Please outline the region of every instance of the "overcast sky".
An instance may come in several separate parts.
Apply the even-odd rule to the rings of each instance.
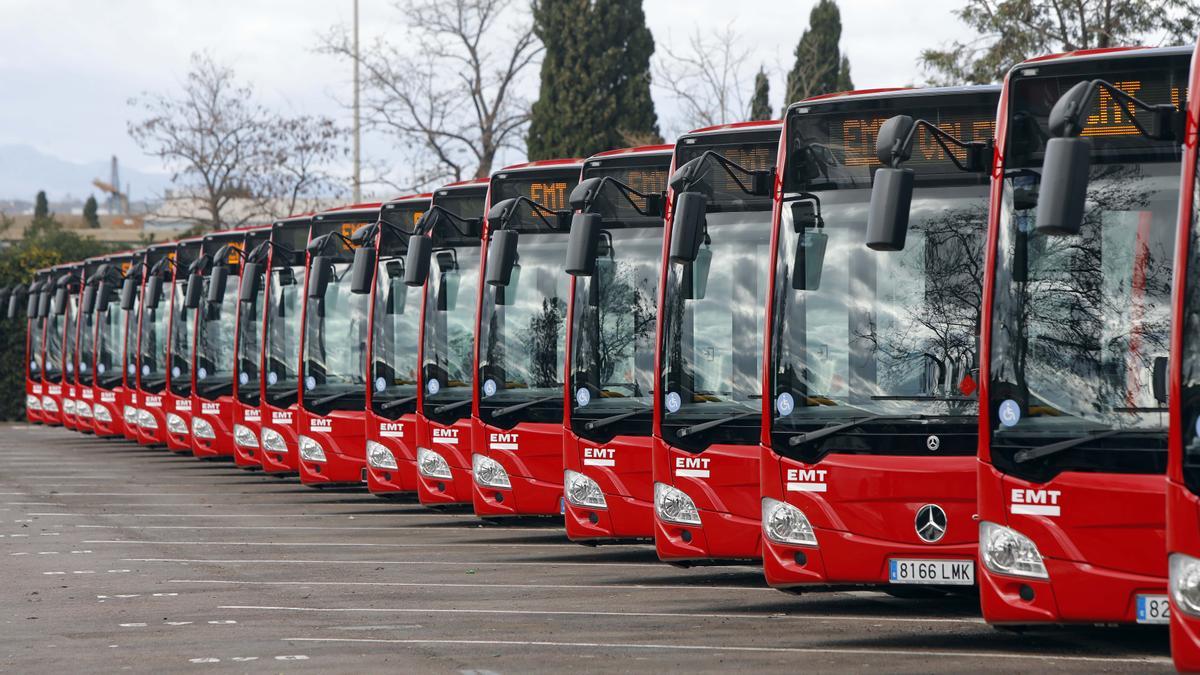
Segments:
[[[263,103],[286,111],[328,114],[349,122],[350,74],[348,65],[314,51],[317,36],[335,24],[350,22],[352,0],[106,0],[97,3],[74,0],[1,0],[0,15],[0,144],[22,143],[71,161],[94,161],[116,153],[124,165],[161,172],[157,159],[143,155],[127,135],[126,122],[134,113],[127,100],[144,91],[178,88],[192,52],[204,50],[234,67],[241,79],[251,82]],[[961,3],[951,0],[839,0],[844,28],[841,48],[848,54],[856,87],[897,86],[921,81],[915,62],[921,48],[942,45],[965,32],[950,11]],[[772,105],[780,107],[781,70],[791,66],[792,50],[805,27],[813,0],[644,0],[648,22],[657,42],[682,43],[692,31],[718,29],[731,22],[753,52],[752,60],[774,71]],[[362,31],[367,36],[385,33],[403,41],[406,27],[391,0],[359,0]],[[367,138],[363,154],[386,160],[390,150],[387,139]],[[664,128],[672,128],[673,105],[661,90],[654,93]]]

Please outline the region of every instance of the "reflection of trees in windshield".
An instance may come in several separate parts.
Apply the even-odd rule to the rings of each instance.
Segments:
[[[480,258],[480,248],[476,243],[443,250],[444,255],[434,255],[434,267],[427,282],[422,373],[425,384],[425,413],[447,423],[471,412],[465,408],[458,408],[444,416],[434,415],[433,410],[447,400],[460,400],[468,398],[473,380],[474,320]],[[430,386],[435,378],[438,384],[434,389]]]
[[[1093,168],[1082,230],[1078,235],[1050,237],[1034,232],[1033,210],[1013,210],[1003,224],[1000,249],[1003,253],[997,284],[993,379],[1002,396],[1024,399],[1030,416],[1068,414],[1112,427],[1158,427],[1164,424],[1151,385],[1155,357],[1167,356],[1177,174],[1158,165],[1110,165]],[[1006,209],[1013,209],[1014,181],[1006,184]]]
[[[306,374],[315,379],[315,385],[363,385],[365,372],[366,314],[367,295],[351,293],[349,264],[341,263],[334,267],[334,276],[320,298],[310,299],[306,316],[307,329],[305,342],[306,360]]]
[[[565,304],[556,298],[542,298],[541,311],[530,315],[527,328],[516,331],[518,342],[525,345],[530,349],[529,367],[526,385],[532,387],[552,387],[558,385],[558,375],[559,347],[562,338],[565,309]],[[512,382],[510,373],[510,387]]]
[[[220,303],[209,303],[206,299],[202,300],[199,310],[197,344],[197,379],[210,381],[218,379],[226,382],[230,380],[232,372],[233,333],[238,303],[236,284],[236,276],[227,286]],[[204,292],[202,297],[207,298],[208,281],[206,279]]]
[[[639,397],[649,395],[649,370],[652,366],[656,299],[653,295],[657,285],[654,269],[646,267],[644,259],[611,261],[598,260],[593,276],[577,279],[576,311],[580,313],[575,369],[598,387],[618,386],[625,390],[619,395]],[[622,245],[632,246],[632,242]]]

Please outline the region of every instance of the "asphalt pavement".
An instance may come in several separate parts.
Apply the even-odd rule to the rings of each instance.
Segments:
[[[356,489],[316,490],[282,479],[117,440],[100,439],[66,430],[18,424],[0,428],[0,672],[153,672],[260,671],[505,673],[539,671],[812,671],[947,672],[990,671],[1169,672],[1167,632],[1163,627],[1052,627],[1019,633],[993,629],[979,619],[977,597],[898,599],[873,589],[843,588],[788,594],[766,587],[759,568],[748,566],[675,567],[659,563],[651,545],[582,546],[568,541],[559,521],[483,522],[468,512],[438,513],[411,501],[383,500]]]

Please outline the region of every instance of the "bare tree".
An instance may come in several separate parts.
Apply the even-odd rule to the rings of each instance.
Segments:
[[[417,188],[451,180],[489,175],[500,150],[520,146],[529,117],[529,104],[515,93],[524,73],[542,51],[528,16],[512,9],[512,0],[399,0],[395,6],[406,24],[405,41],[399,45],[383,37],[356,56],[346,27],[339,28],[324,37],[322,51],[347,59],[357,59],[365,75],[363,109],[367,126],[390,133],[413,160],[407,187]],[[506,31],[503,24],[510,15],[515,19]]]
[[[257,103],[249,86],[238,82],[233,70],[202,53],[194,55],[181,93],[147,93],[129,102],[144,112],[142,120],[128,122],[128,133],[145,152],[159,158],[172,173],[172,184],[189,202],[169,206],[171,216],[194,222],[198,231],[239,226],[274,215],[285,203],[290,210],[303,198],[333,190],[334,180],[325,169],[337,156],[345,134],[326,118],[310,117],[284,118]]]
[[[731,24],[705,34],[698,30],[689,37],[687,45],[681,48],[666,44],[661,45],[662,54],[655,60],[653,78],[655,85],[665,89],[683,108],[683,121],[688,128],[694,128],[742,121],[748,109],[748,88],[742,85],[746,80],[745,65],[749,56],[749,49],[740,49],[738,45],[743,43],[740,35]]]

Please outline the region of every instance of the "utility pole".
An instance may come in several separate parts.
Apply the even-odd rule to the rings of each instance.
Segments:
[[[353,203],[361,203],[361,167],[360,144],[360,114],[359,37],[359,23],[358,0],[353,0],[353,47],[354,51],[353,64],[353,183]]]

